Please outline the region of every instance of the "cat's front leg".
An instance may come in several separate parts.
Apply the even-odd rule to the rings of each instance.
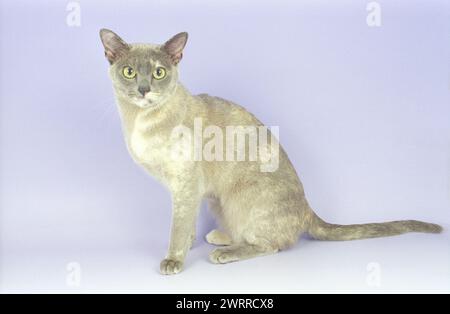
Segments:
[[[161,262],[160,267],[161,273],[167,275],[179,273],[182,270],[185,257],[192,244],[192,238],[195,234],[196,221],[201,200],[201,197],[197,197],[195,192],[187,190],[183,192],[177,192],[173,197],[172,221],[170,242],[168,252],[166,258]]]

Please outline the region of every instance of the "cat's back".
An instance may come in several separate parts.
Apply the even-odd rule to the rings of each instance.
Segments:
[[[214,96],[207,94],[200,94],[196,96],[203,102],[207,108],[208,115],[210,122],[222,122],[218,124],[221,124],[225,122],[229,125],[263,125],[254,115],[249,112],[243,107],[233,102],[220,97]]]

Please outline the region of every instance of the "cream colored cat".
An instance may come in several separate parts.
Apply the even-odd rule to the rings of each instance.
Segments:
[[[162,274],[174,274],[181,271],[185,257],[195,237],[196,221],[200,203],[203,198],[208,198],[210,207],[218,220],[221,230],[213,230],[205,237],[209,243],[221,246],[210,253],[210,260],[214,263],[226,263],[273,253],[293,245],[302,233],[309,233],[312,237],[322,240],[348,240],[396,235],[408,232],[423,232],[438,233],[443,229],[437,225],[413,220],[355,225],[337,225],[326,223],[315,214],[308,204],[300,181],[293,166],[282,148],[277,151],[278,168],[274,171],[261,171],[262,160],[232,161],[183,159],[172,158],[171,154],[182,136],[174,136],[174,130],[180,126],[194,130],[194,121],[200,119],[204,125],[216,126],[225,133],[226,126],[263,126],[254,116],[241,107],[229,101],[204,94],[192,96],[178,81],[178,64],[188,37],[187,33],[178,34],[162,45],[138,44],[128,44],[110,30],[102,29],[100,33],[106,56],[111,65],[110,72],[123,125],[125,141],[133,159],[159,180],[170,190],[173,202],[171,235],[168,253],[160,266]],[[267,148],[278,146],[278,142],[273,137]]]

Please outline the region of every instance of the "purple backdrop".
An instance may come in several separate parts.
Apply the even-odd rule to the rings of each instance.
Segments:
[[[80,26],[69,26],[66,21],[68,1],[31,1],[3,0],[0,5],[0,128],[1,290],[6,291],[173,291],[195,292],[206,291],[270,292],[370,290],[375,288],[366,283],[366,265],[371,262],[379,263],[385,278],[380,289],[390,290],[427,289],[450,290],[450,248],[448,235],[408,235],[394,239],[381,239],[340,244],[304,241],[290,251],[274,256],[221,267],[207,263],[207,252],[212,248],[200,238],[215,225],[208,213],[203,210],[199,222],[199,241],[187,260],[186,271],[176,277],[166,278],[157,273],[159,261],[165,254],[170,224],[170,199],[167,191],[132,162],[125,147],[98,31],[101,27],[111,28],[129,42],[163,42],[178,31],[189,31],[190,37],[180,67],[182,83],[194,93],[205,92],[232,100],[246,107],[268,125],[280,126],[280,139],[300,175],[310,202],[319,215],[332,222],[351,223],[410,218],[446,224],[450,222],[450,88],[448,63],[450,18],[449,1],[378,1],[381,7],[381,27],[369,27],[366,22],[368,1],[238,1],[73,1],[81,7]],[[66,283],[68,262],[79,263],[83,273],[80,285]],[[249,279],[235,288],[232,280],[244,273]],[[218,277],[224,286],[213,286]]]

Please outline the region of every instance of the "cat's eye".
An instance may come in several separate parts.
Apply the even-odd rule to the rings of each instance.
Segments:
[[[132,79],[136,77],[136,73],[134,69],[133,68],[129,66],[125,66],[123,69],[123,73],[122,71],[124,77],[128,79]]]
[[[160,80],[164,78],[166,76],[166,72],[165,68],[161,67],[157,67],[153,72],[153,76],[156,80]]]

